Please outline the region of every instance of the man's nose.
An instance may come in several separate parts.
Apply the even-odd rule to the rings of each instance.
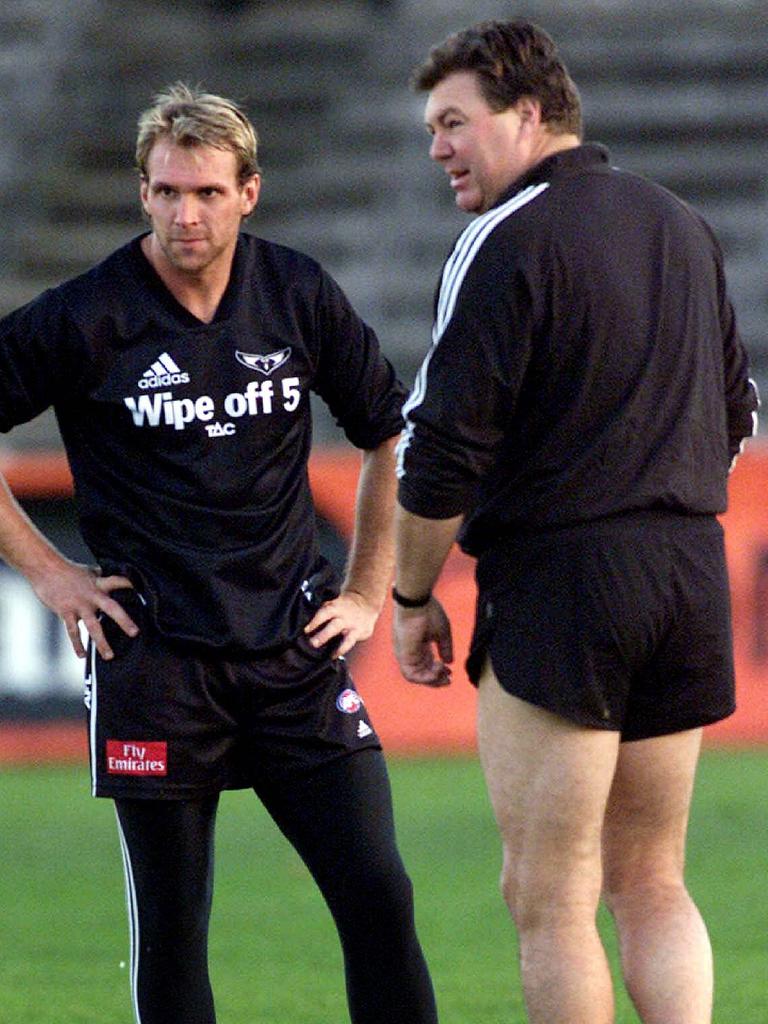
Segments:
[[[452,150],[448,142],[441,133],[437,132],[433,135],[429,151],[430,158],[436,161],[444,160],[451,154]]]
[[[176,206],[176,221],[181,224],[186,224],[195,223],[198,218],[199,205],[196,197],[191,195],[181,195]]]

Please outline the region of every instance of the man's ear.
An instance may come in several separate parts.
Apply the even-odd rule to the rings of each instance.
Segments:
[[[261,176],[258,174],[254,174],[243,183],[241,190],[241,214],[245,217],[249,216],[257,205],[260,193],[261,185]]]
[[[541,104],[540,100],[532,96],[521,96],[514,105],[514,108],[520,117],[522,122],[532,127],[537,127],[542,123],[541,114]]]

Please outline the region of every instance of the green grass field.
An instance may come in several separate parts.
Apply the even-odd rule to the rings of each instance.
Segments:
[[[84,769],[49,767],[0,771],[0,1021],[4,1024],[131,1024],[128,993],[127,942],[122,876],[111,803],[90,799]],[[393,761],[391,767],[401,848],[415,884],[420,933],[433,974],[443,1024],[513,1024],[524,1020],[516,967],[516,942],[496,888],[500,854],[479,769],[474,759]],[[220,1024],[340,1024],[347,1019],[342,989],[340,959],[332,924],[304,868],[250,793],[225,794],[219,817],[217,879],[211,949],[212,969]],[[716,1020],[722,1024],[765,1024],[768,983],[768,798],[768,750],[747,752],[707,751],[702,762],[691,828],[688,879],[712,932],[717,971]],[[637,1019],[622,991],[618,994],[617,1024],[633,1024]],[[615,965],[615,946],[607,917],[600,922]]]

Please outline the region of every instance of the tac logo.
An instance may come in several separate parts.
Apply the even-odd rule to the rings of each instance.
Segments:
[[[284,364],[289,358],[291,354],[291,348],[287,347],[265,355],[246,353],[239,350],[235,350],[235,357],[242,364],[250,369],[255,370],[265,375],[269,375]]]
[[[214,437],[231,436],[235,434],[236,428],[234,424],[230,422],[225,424],[218,423],[208,424],[205,425],[205,429],[209,437]]]
[[[106,740],[106,760],[108,773],[137,776],[167,776],[167,741],[138,741]]]
[[[346,688],[337,697],[336,703],[337,709],[346,714],[355,714],[359,712],[363,705],[363,701],[359,694],[353,689]]]

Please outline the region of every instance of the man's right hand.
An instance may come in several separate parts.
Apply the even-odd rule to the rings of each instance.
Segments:
[[[63,559],[61,565],[49,570],[38,580],[30,580],[34,590],[39,599],[63,621],[75,654],[82,659],[86,654],[79,627],[81,621],[102,658],[106,660],[112,659],[114,654],[106,639],[98,616],[100,612],[108,616],[129,636],[136,636],[139,631],[137,626],[117,601],[110,597],[110,592],[117,589],[132,588],[133,584],[126,577],[115,575],[101,578],[96,569]]]

